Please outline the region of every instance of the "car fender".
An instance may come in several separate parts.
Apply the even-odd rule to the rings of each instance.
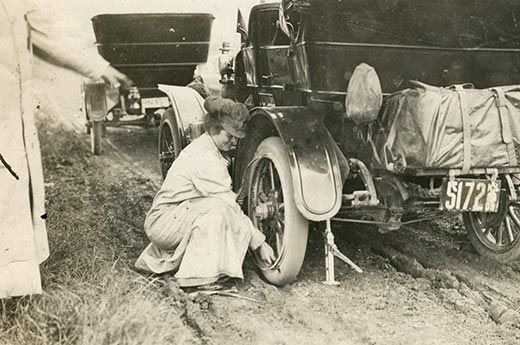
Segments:
[[[248,126],[248,134],[245,139],[240,141],[237,156],[237,170],[235,176],[235,180],[245,172],[245,167],[252,159],[256,148],[263,139],[273,135],[279,135],[286,149],[292,176],[295,202],[298,209],[305,218],[314,221],[320,221],[328,219],[335,215],[341,207],[342,191],[342,182],[335,147],[335,142],[322,121],[322,117],[307,107],[278,107],[274,108],[256,108],[252,110]]]
[[[161,116],[160,133],[165,122],[176,130],[176,135],[178,135],[183,148],[187,145],[200,134],[200,129],[205,111],[203,106],[204,100],[196,91],[188,87],[171,85],[159,84],[158,89],[165,93],[168,97],[171,107],[166,109]],[[176,123],[168,123],[174,121]]]

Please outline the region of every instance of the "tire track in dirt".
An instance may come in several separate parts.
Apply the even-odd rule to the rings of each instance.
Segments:
[[[201,328],[208,344],[318,344],[368,344],[371,342],[355,341],[360,339],[354,331],[348,330],[338,331],[341,327],[338,323],[338,317],[330,317],[322,312],[315,312],[303,307],[309,297],[301,294],[291,288],[277,288],[265,283],[254,271],[246,270],[246,284],[241,285],[240,294],[258,299],[261,303],[252,303],[238,299],[219,296],[210,296],[210,304],[207,308],[202,304],[195,305],[196,310],[190,315]]]
[[[504,302],[505,297],[503,294],[500,299],[490,294],[497,294],[488,288],[486,292],[482,288],[486,288],[471,278],[461,273],[454,274],[447,269],[426,268],[417,260],[389,247],[371,247],[374,252],[389,260],[390,264],[398,271],[409,275],[415,278],[422,278],[431,282],[432,286],[438,290],[438,295],[441,300],[453,306],[456,310],[474,318],[478,318],[485,313],[497,324],[517,324],[520,320],[520,313],[515,309],[508,306],[512,304],[511,300]]]
[[[403,287],[412,300],[417,300],[419,308],[427,306],[419,301],[424,299],[434,301],[445,310],[446,316],[459,318],[453,326],[460,331],[459,336],[471,328],[474,333],[468,343],[475,344],[515,344],[520,343],[519,331],[520,327],[519,308],[520,304],[519,292],[520,276],[514,268],[519,264],[502,265],[481,257],[473,250],[463,230],[458,227],[450,228],[428,222],[413,228],[407,227],[391,233],[381,234],[369,227],[334,228],[339,250],[351,251],[355,248],[364,254],[352,256],[364,268],[365,274],[374,274],[380,277],[389,277],[389,282],[394,282]],[[405,302],[398,296],[397,301]],[[445,317],[442,312],[438,316]]]
[[[102,152],[98,159],[107,158],[106,162],[110,165],[114,164],[124,168],[128,176],[133,177],[136,175],[150,182],[157,191],[163,182],[158,169],[149,165],[150,159],[144,159],[146,155],[157,157],[155,145],[150,145],[154,147],[145,147],[142,151],[138,150],[132,151],[133,147],[128,142],[140,142],[134,138],[142,139],[150,134],[147,130],[143,128],[135,128],[126,130],[123,128],[111,128],[106,131],[101,139]],[[85,127],[83,123],[84,119],[79,115],[77,115],[61,121],[65,126],[82,136],[86,142],[90,145],[90,135],[85,134]],[[156,165],[158,166],[158,160]]]
[[[137,160],[124,152],[122,148],[113,143],[110,139],[106,138],[102,142],[112,149],[104,151],[112,160],[120,164],[127,172],[131,176],[137,175],[146,180],[150,182],[155,188],[155,190],[159,190],[162,180],[159,174],[155,174],[151,173],[149,169],[144,168]]]

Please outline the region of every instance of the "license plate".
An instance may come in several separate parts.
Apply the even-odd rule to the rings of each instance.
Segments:
[[[156,97],[152,98],[144,98],[141,100],[143,109],[144,108],[165,108],[169,106],[169,99],[166,97]]]
[[[444,178],[441,190],[441,197],[440,208],[446,210],[468,211],[475,212],[497,212],[501,184],[500,180],[493,181],[481,179],[456,178],[451,180]]]

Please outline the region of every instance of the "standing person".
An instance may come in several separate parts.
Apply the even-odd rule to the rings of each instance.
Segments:
[[[248,116],[248,112],[245,106],[228,99],[217,97],[208,97],[203,105],[208,112],[204,119],[206,132],[191,143],[182,151],[169,170],[161,188],[155,197],[151,208],[145,220],[145,231],[151,242],[138,259],[136,263],[136,268],[154,273],[175,272],[175,277],[181,287],[199,286],[213,283],[222,277],[243,278],[242,265],[247,249],[257,252],[258,256],[269,265],[275,259],[273,250],[265,241],[265,237],[242,211],[236,200],[236,195],[232,190],[232,182],[228,170],[229,161],[228,152],[236,148],[237,139],[245,136],[244,123]]]
[[[0,95],[0,298],[32,294],[41,292],[41,284],[39,264],[47,258],[49,254],[45,222],[43,173],[39,145],[32,109],[32,98],[30,90],[32,49],[33,45],[46,54],[46,58],[55,63],[76,71],[93,79],[103,78],[114,87],[132,84],[128,78],[110,66],[108,62],[98,55],[94,46],[82,45],[77,42],[77,37],[69,37],[54,26],[48,7],[43,0],[0,0],[0,79],[2,83]]]
[[[218,56],[217,63],[218,70],[220,74],[220,82],[225,83],[229,81],[233,72],[234,57],[231,53],[231,45],[228,41],[224,41],[219,49],[222,53]]]

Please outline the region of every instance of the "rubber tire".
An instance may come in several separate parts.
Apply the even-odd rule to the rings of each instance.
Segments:
[[[483,257],[487,258],[500,263],[507,263],[512,261],[520,257],[520,240],[517,239],[513,246],[509,250],[505,251],[496,251],[490,248],[486,247],[476,233],[476,231],[480,231],[479,229],[475,229],[472,224],[471,217],[471,213],[464,213],[463,218],[466,231],[474,249]],[[506,205],[506,211],[503,210],[503,203],[507,203],[505,196],[500,198],[499,212],[505,212],[504,218],[501,222],[505,222],[505,216],[507,216],[507,211],[508,205]]]
[[[306,250],[307,240],[308,236],[309,222],[297,209],[294,197],[292,177],[286,150],[280,138],[278,137],[269,137],[262,141],[256,150],[255,157],[268,157],[272,162],[279,175],[284,199],[285,225],[283,240],[285,245],[285,254],[280,263],[278,269],[263,270],[261,271],[267,281],[275,285],[283,286],[294,281],[302,266]]]
[[[173,142],[175,157],[178,157],[182,148],[181,140],[178,134],[178,128],[173,111],[173,109],[169,108],[164,111],[164,112],[161,118],[159,129],[158,142],[158,146],[159,154],[162,147],[163,134],[163,130],[169,130],[173,139]],[[159,166],[163,180],[166,176],[167,170],[165,172],[163,165],[159,160]]]
[[[91,128],[90,132],[91,144],[91,150],[92,154],[96,155],[100,155],[102,153],[101,144],[101,138],[103,134],[104,126],[103,121],[91,121]]]

